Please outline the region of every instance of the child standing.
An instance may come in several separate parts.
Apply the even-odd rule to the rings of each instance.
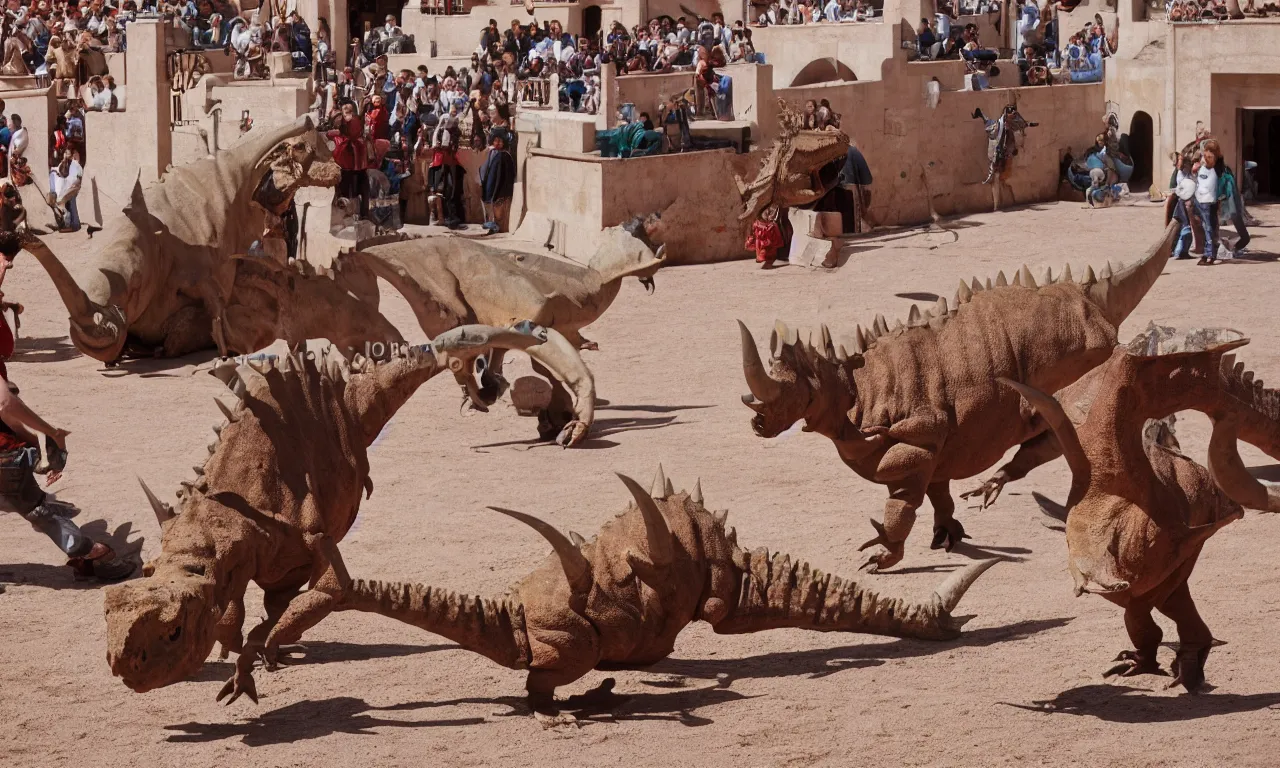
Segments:
[[[1218,167],[1221,151],[1217,140],[1207,140],[1202,149],[1202,160],[1192,167],[1196,177],[1195,205],[1198,222],[1204,235],[1204,256],[1197,264],[1202,265],[1214,265],[1217,261],[1216,251],[1218,236]]]

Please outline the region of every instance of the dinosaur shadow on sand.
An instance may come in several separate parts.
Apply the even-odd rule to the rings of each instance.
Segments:
[[[81,353],[71,344],[69,338],[65,335],[50,337],[19,337],[15,344],[15,351],[9,360],[13,362],[60,362],[80,357]]]
[[[598,419],[594,422],[592,431],[584,442],[576,447],[588,449],[612,448],[618,445],[616,441],[602,439],[607,436],[620,434],[626,432],[659,429],[670,426],[688,423],[673,415],[648,416],[622,416]],[[710,405],[670,406],[646,406],[608,405],[598,410],[611,410],[625,412],[645,412],[661,414],[668,414],[675,411],[701,409],[715,407]],[[474,445],[470,449],[474,451],[483,451],[487,449],[507,447],[524,447],[555,446],[556,442],[548,439],[535,438],[530,439],[503,441]]]
[[[200,370],[206,364],[218,359],[217,350],[203,350],[179,357],[152,357],[136,356],[126,357],[113,364],[99,369],[102,375],[109,378],[118,378],[130,375],[136,375],[142,378],[148,378],[164,376],[169,377],[184,375],[181,369],[194,368]],[[188,374],[196,371],[187,371]]]
[[[53,565],[45,563],[23,563],[19,564],[0,564],[0,585],[32,585],[57,590],[71,589],[76,590],[97,589],[103,586],[101,582],[90,580],[77,580],[71,569],[63,565]],[[134,533],[132,521],[122,523],[113,531],[109,531],[107,521],[98,519],[80,526],[83,533],[90,538],[107,544],[123,559],[139,562],[145,537],[129,538]],[[68,517],[74,517],[79,513],[78,509]]]
[[[1007,706],[1033,712],[1094,717],[1103,721],[1128,724],[1189,721],[1221,715],[1280,708],[1280,693],[1184,695],[1145,695],[1155,691],[1132,686],[1098,683],[1079,686],[1059,693],[1053,699],[1033,701],[1029,704],[999,702]]]

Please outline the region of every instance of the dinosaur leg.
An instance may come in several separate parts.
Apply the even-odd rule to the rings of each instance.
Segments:
[[[949,489],[949,480],[928,485],[926,493],[934,509],[934,525],[931,549],[943,548],[948,552],[963,539],[968,537],[961,523],[954,519],[955,504]]]
[[[243,645],[243,626],[245,611],[242,598],[233,598],[229,603],[217,626],[218,640],[221,646],[219,659],[227,659],[232,651],[239,655],[242,651]]]
[[[539,435],[546,440],[555,439],[566,426],[574,420],[573,399],[560,381],[544,366],[536,361],[531,361],[534,372],[547,379],[551,387],[551,402],[539,415]]]
[[[904,544],[915,522],[917,509],[923,501],[929,475],[926,473],[889,486],[890,498],[885,505],[883,524],[871,521],[878,535],[862,545],[860,551],[876,545],[882,546],[884,551],[878,551],[871,556],[868,562],[874,572],[886,569],[900,562],[904,555]],[[900,449],[909,449],[927,454],[931,457],[933,453],[905,444],[899,444],[892,447],[886,455]]]
[[[240,648],[234,675],[224,685],[215,699],[220,701],[229,695],[228,706],[243,694],[247,695],[256,705],[258,701],[256,687],[252,675],[252,669],[258,655],[257,649],[261,648],[292,600],[298,593],[298,588],[267,592],[264,596],[264,606],[267,611],[267,617],[252,630]]]
[[[317,624],[337,607],[344,592],[350,588],[351,581],[334,540],[325,534],[308,535],[308,544],[315,558],[315,571],[310,588],[290,601],[279,621],[266,638],[262,653],[269,669],[276,667],[279,646],[296,643],[304,632]]]
[[[156,352],[157,356],[169,358],[178,357],[214,346],[212,319],[202,306],[188,305],[178,310],[167,322],[163,344]]]
[[[1005,484],[1023,478],[1032,470],[1062,455],[1061,449],[1052,431],[1047,428],[1022,444],[1011,460],[1003,465],[979,487],[961,494],[960,499],[967,499],[982,496],[981,508],[985,509],[996,502]]]
[[[1125,626],[1136,650],[1121,652],[1114,661],[1119,662],[1104,672],[1104,677],[1115,675],[1126,677],[1144,674],[1166,674],[1160,669],[1157,659],[1157,652],[1162,636],[1162,631],[1151,615],[1152,606],[1145,602],[1131,599],[1125,607]]]
[[[1184,579],[1159,607],[1159,611],[1176,623],[1179,639],[1179,648],[1172,666],[1174,678],[1169,687],[1181,684],[1191,693],[1197,693],[1204,682],[1204,668],[1213,640],[1211,632],[1199,614],[1190,593],[1188,582]]]

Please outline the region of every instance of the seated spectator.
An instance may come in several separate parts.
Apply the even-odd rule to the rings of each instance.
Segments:
[[[929,60],[933,59],[940,49],[937,39],[930,27],[927,19],[922,18],[917,33],[917,52],[920,59],[925,60]]]

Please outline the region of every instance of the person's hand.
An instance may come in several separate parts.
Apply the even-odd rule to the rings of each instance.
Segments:
[[[69,431],[64,429],[55,429],[49,436],[61,450],[66,451],[66,438],[69,434]]]

